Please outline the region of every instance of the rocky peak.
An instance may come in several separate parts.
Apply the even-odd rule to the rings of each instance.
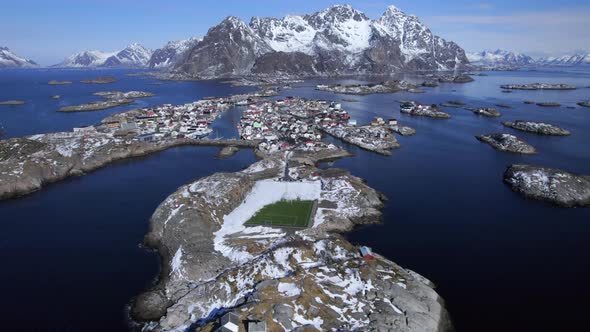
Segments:
[[[311,15],[307,15],[303,18],[316,29],[320,29],[333,25],[350,21],[362,22],[363,21],[369,21],[369,19],[364,13],[357,10],[353,8],[349,5],[337,5],[328,8],[322,11],[315,13]]]

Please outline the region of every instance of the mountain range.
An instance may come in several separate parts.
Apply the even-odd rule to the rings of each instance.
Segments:
[[[89,51],[84,51],[73,55],[69,57],[64,61],[52,67],[146,67],[152,56],[152,51],[137,43],[133,43],[122,50],[115,52]]]
[[[471,64],[480,67],[493,68],[502,67],[553,66],[577,66],[590,65],[590,53],[582,51],[571,54],[564,55],[556,57],[545,57],[535,59],[525,54],[502,50],[485,50],[485,51],[466,54]]]
[[[272,75],[279,74],[305,76],[314,75],[377,74],[414,70],[451,70],[467,68],[468,60],[463,49],[456,44],[436,36],[415,16],[406,14],[394,6],[390,6],[381,17],[374,20],[348,5],[338,5],[309,15],[290,15],[283,18],[252,18],[249,24],[235,17],[229,17],[210,29],[203,39],[194,45],[183,58],[172,67],[172,72],[187,76],[202,78],[221,77],[256,74],[261,75]]]
[[[473,53],[467,53],[455,43],[434,35],[416,16],[406,14],[394,6],[389,6],[379,18],[371,19],[361,12],[348,5],[336,5],[315,13],[304,15],[289,15],[282,18],[254,17],[247,23],[236,17],[228,17],[208,31],[204,37],[169,42],[161,48],[153,51],[135,42],[116,52],[84,51],[73,55],[53,67],[91,68],[95,67],[134,68],[150,68],[163,70],[173,77],[186,78],[208,78],[253,75],[329,76],[367,74],[384,74],[403,71],[423,71],[471,69],[473,65],[480,68],[540,66],[567,66],[590,65],[590,52],[581,52],[555,57],[535,59],[525,54],[502,50],[489,50]],[[0,68],[22,67],[27,68],[39,67],[36,63],[18,56],[5,47],[0,47]]]
[[[467,53],[467,57],[471,64],[478,66],[485,67],[521,67],[535,64],[535,60],[531,57],[527,55],[504,50],[498,50],[487,50],[475,53]]]
[[[39,67],[39,65],[33,61],[19,56],[12,52],[9,48],[5,47],[0,47],[0,68],[32,68]]]

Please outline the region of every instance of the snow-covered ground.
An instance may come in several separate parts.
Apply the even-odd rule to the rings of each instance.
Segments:
[[[316,200],[320,198],[322,190],[321,181],[287,182],[272,180],[263,180],[257,182],[244,200],[244,202],[229,214],[224,216],[221,228],[216,232],[214,241],[215,249],[220,252],[225,256],[236,262],[244,262],[253,258],[250,253],[226,244],[227,238],[238,233],[243,233],[246,229],[245,223],[251,218],[261,209],[265,206],[284,200]],[[271,228],[259,226],[256,229],[256,233],[263,234],[267,233],[276,234],[276,230]],[[249,233],[254,232],[250,229]]]

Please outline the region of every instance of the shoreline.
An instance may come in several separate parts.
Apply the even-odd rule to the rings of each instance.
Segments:
[[[248,197],[249,193],[259,181],[266,181],[282,174],[285,164],[275,154],[267,155],[244,170],[233,173],[216,173],[183,185],[161,203],[150,218],[150,228],[144,239],[143,244],[147,250],[157,250],[160,260],[160,271],[155,285],[132,299],[130,313],[134,323],[141,324],[146,331],[170,331],[178,329],[194,328],[198,331],[210,331],[216,320],[205,310],[201,310],[211,296],[229,301],[248,290],[239,288],[228,293],[222,290],[226,279],[225,275],[241,275],[239,271],[254,269],[260,259],[273,265],[273,259],[282,248],[300,248],[298,243],[308,243],[313,247],[320,244],[346,251],[345,258],[340,264],[354,266],[373,278],[385,270],[393,269],[400,279],[396,286],[406,302],[388,305],[366,293],[356,294],[360,299],[372,305],[388,307],[393,317],[378,317],[371,323],[373,327],[394,319],[406,325],[410,319],[409,331],[422,331],[426,326],[435,331],[452,331],[452,324],[442,298],[433,290],[434,286],[430,281],[416,273],[402,268],[393,262],[377,254],[373,265],[356,257],[355,247],[342,236],[360,225],[380,223],[385,197],[345,170],[316,168],[319,163],[349,156],[348,152],[340,149],[335,151],[319,152],[296,151],[293,160],[308,159],[311,163],[296,164],[304,169],[304,174],[314,174],[318,172],[328,191],[332,184],[342,181],[355,188],[351,193],[331,198],[346,203],[336,208],[321,200],[319,213],[324,219],[323,223],[317,224],[317,217],[314,226],[275,238],[266,239],[257,233],[247,232],[245,236],[238,233],[228,238],[223,248],[230,246],[232,253],[245,251],[253,253],[244,261],[236,262],[218,250],[217,230],[225,225],[218,217],[228,215]],[[254,294],[266,291],[268,285],[281,284],[285,278],[291,280],[297,276],[296,272],[288,278],[281,275],[264,278],[252,286]],[[267,304],[249,301],[250,294],[227,308],[236,312],[260,312],[256,308]],[[266,297],[264,302],[279,303],[294,301],[290,296],[273,293],[273,297]],[[374,292],[381,293],[392,283],[375,279]],[[321,328],[349,324],[338,319],[330,320],[324,318]],[[428,305],[428,319],[415,321],[421,305]],[[263,242],[252,249],[248,244],[248,233]],[[337,273],[339,268],[329,264],[323,268]],[[194,325],[201,315],[209,318],[198,325]],[[268,325],[272,323],[268,312],[264,315]],[[397,305],[404,309],[404,313],[396,311]],[[213,188],[223,188],[222,193]],[[197,235],[191,229],[200,230]],[[354,204],[354,213],[349,210]],[[304,250],[309,255],[314,253]]]
[[[51,158],[47,160],[49,164],[55,164],[52,162],[65,163],[65,167],[53,168],[50,167],[49,170],[43,170],[41,165],[30,171],[30,175],[26,175],[13,181],[3,179],[0,189],[0,200],[16,198],[24,196],[40,190],[48,184],[55,183],[73,176],[81,176],[96,170],[107,166],[112,163],[123,160],[147,156],[156,153],[172,148],[186,146],[216,146],[220,147],[229,146],[233,146],[241,148],[255,148],[255,142],[248,142],[237,140],[206,139],[192,140],[182,140],[168,141],[156,144],[139,142],[125,141],[123,150],[119,150],[112,154],[106,153],[100,156],[95,160],[88,164],[80,164],[79,158],[58,156],[54,154]],[[10,144],[27,140],[33,136],[26,138],[16,138],[0,141],[0,152],[5,144]],[[55,135],[59,133],[36,135],[35,136]],[[6,174],[0,174],[0,179],[1,177]]]

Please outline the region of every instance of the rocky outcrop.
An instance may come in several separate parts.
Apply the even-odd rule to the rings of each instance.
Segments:
[[[363,13],[345,5],[338,5],[310,15],[298,16],[291,15],[282,19],[270,18],[253,18],[249,25],[234,17],[229,17],[209,31],[202,41],[198,43],[188,52],[188,56],[174,66],[172,76],[186,78],[207,78],[246,75],[284,75],[299,76],[320,75],[329,76],[363,74],[387,74],[400,71],[431,70],[459,70],[467,67],[468,63],[464,50],[454,43],[436,36],[415,16],[406,14],[391,5],[382,16],[373,21]]]
[[[373,223],[379,221],[380,195],[357,178],[344,171],[332,169],[321,170],[297,160],[306,159],[306,152],[299,151],[297,159],[289,162],[288,170],[281,156],[268,156],[242,172],[217,174],[196,181],[180,188],[160,205],[150,220],[150,229],[145,243],[158,249],[162,258],[162,268],[158,286],[135,300],[131,311],[136,319],[146,320],[144,330],[149,331],[185,330],[190,327],[200,331],[213,331],[220,315],[229,310],[238,316],[239,320],[254,319],[266,322],[267,330],[278,331],[304,329],[309,331],[342,330],[445,331],[451,329],[444,304],[428,280],[378,255],[371,261],[362,260],[356,248],[332,231],[347,231],[358,223]],[[318,176],[322,183],[318,198],[318,210],[311,228],[286,232],[283,228],[243,227],[245,215],[239,217],[257,194],[258,186],[264,185],[263,195],[278,195],[271,189],[289,186],[315,186]],[[298,173],[304,182],[274,182],[268,178]],[[159,311],[149,309],[168,307],[159,319],[152,318]],[[147,314],[142,313],[141,308],[147,308]]]
[[[512,165],[506,171],[504,175],[504,181],[511,186],[512,190],[532,199],[541,200],[566,207],[585,206],[590,205],[590,176],[573,174],[562,170],[544,167],[528,165]]]
[[[500,117],[502,114],[497,109],[488,107],[477,107],[475,108],[465,108],[465,109],[470,111],[477,115],[480,115],[488,117]]]
[[[390,126],[390,128],[393,132],[394,132],[400,135],[405,136],[412,136],[416,134],[416,130],[412,128],[407,126],[397,125]]]
[[[503,122],[502,124],[507,127],[508,127],[522,131],[543,135],[560,136],[567,136],[571,134],[568,130],[555,125],[541,122],[527,121],[520,120],[516,120],[511,122]]]
[[[498,150],[503,151],[522,154],[536,154],[536,149],[532,146],[520,139],[515,136],[508,134],[503,134],[499,133],[497,134],[490,134],[486,135],[476,136],[477,139],[492,146],[493,147]]]

